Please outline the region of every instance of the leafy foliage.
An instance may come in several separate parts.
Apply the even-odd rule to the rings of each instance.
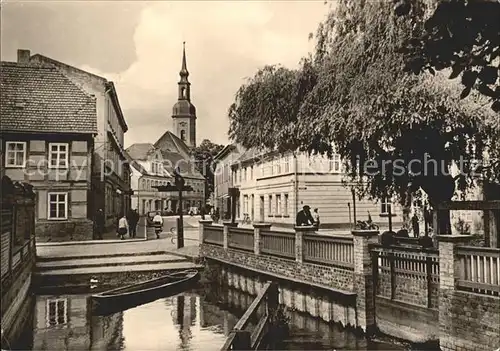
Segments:
[[[205,138],[200,144],[200,145],[193,149],[192,154],[195,160],[195,165],[198,171],[206,178],[205,187],[205,197],[208,198],[213,193],[214,189],[214,157],[223,149],[223,145],[216,144]]]
[[[495,112],[500,113],[500,10],[500,3],[496,0],[449,0],[440,2],[425,23],[425,31],[419,35],[415,35],[406,42],[403,51],[407,56],[407,70],[419,74],[425,70],[431,71],[452,68],[449,78],[453,79],[461,76],[461,81],[464,87],[460,97],[465,99],[474,88],[492,102],[491,107]],[[397,0],[395,10],[398,15],[408,16],[415,5],[416,0]]]
[[[435,76],[410,74],[404,71],[406,57],[400,50],[411,38],[424,34],[424,18],[428,9],[423,1],[414,1],[408,15],[411,19],[395,15],[392,4],[387,2],[358,0],[339,0],[336,7],[318,29],[315,55],[303,61],[303,67],[297,71],[272,68],[264,69],[238,91],[237,98],[230,110],[231,136],[247,147],[264,147],[281,150],[299,150],[330,155],[335,151],[345,160],[349,180],[355,184],[359,196],[378,199],[387,196],[395,196],[407,207],[413,194],[421,188],[426,192],[432,204],[451,199],[456,189],[465,190],[476,180],[470,175],[476,166],[470,161],[482,158],[483,152],[488,151],[491,157],[500,156],[498,135],[500,130],[498,118],[471,99],[459,100],[460,89],[439,72]],[[440,220],[440,232],[452,232],[449,215]],[[453,177],[448,169],[460,160],[463,172],[459,177]],[[500,169],[497,163],[496,167],[482,168],[483,173],[497,179]]]

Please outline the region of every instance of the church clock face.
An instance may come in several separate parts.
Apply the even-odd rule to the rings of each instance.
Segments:
[[[180,122],[179,126],[180,125],[182,127],[186,127],[187,125],[187,123],[185,122]]]

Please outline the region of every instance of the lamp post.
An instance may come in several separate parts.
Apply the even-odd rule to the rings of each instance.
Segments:
[[[171,192],[178,191],[179,203],[178,211],[179,217],[177,221],[177,249],[184,247],[183,217],[183,191],[193,191],[193,187],[185,185],[185,181],[180,172],[179,168],[174,169],[174,185],[167,183],[167,185],[155,186],[155,188],[160,192]]]

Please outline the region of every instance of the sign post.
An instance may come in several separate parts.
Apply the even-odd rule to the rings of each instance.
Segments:
[[[156,189],[161,192],[172,192],[177,191],[179,200],[178,209],[178,213],[179,217],[177,220],[177,249],[184,247],[184,242],[183,219],[183,191],[193,191],[193,187],[185,185],[185,181],[180,172],[179,168],[174,169],[174,185],[167,183],[167,185],[155,186]]]

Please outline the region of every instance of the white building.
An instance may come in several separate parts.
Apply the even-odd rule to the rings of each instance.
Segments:
[[[232,166],[232,177],[234,186],[240,189],[240,196],[237,214],[238,219],[243,219],[246,214],[253,221],[274,223],[284,226],[293,226],[297,212],[301,210],[303,206],[308,205],[313,209],[319,208],[321,228],[350,228],[354,220],[354,207],[356,207],[356,220],[366,220],[369,212],[373,221],[383,228],[388,226],[388,214],[392,212],[393,222],[393,229],[398,230],[402,222],[401,209],[397,206],[392,207],[391,202],[386,200],[376,203],[371,201],[354,199],[351,190],[342,183],[343,170],[340,155],[334,155],[332,159],[321,156],[309,156],[304,153],[291,154],[261,153],[253,149],[243,152],[237,161]]]
[[[131,200],[133,209],[137,209],[140,214],[145,214],[149,211],[168,211],[177,212],[178,208],[178,192],[160,192],[153,187],[169,183],[174,184],[173,173],[173,167],[171,163],[172,155],[165,155],[163,151],[151,144],[143,143],[145,144],[135,144],[126,150],[129,154],[132,171],[131,178],[131,186],[134,192]],[[203,176],[184,163],[179,163],[178,165],[185,180],[185,184],[192,187],[193,191],[183,193],[183,207],[186,212],[191,207],[201,207],[204,202],[205,180]]]

